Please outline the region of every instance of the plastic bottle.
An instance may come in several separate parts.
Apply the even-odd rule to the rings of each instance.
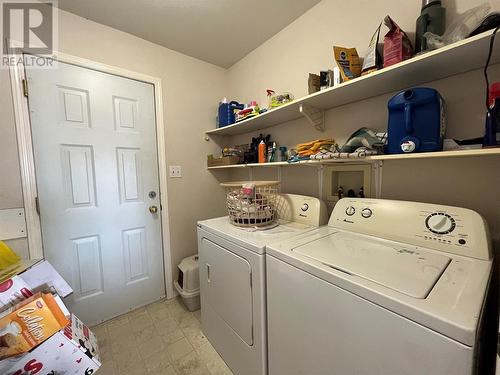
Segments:
[[[486,115],[485,132],[483,140],[483,147],[499,147],[500,135],[500,82],[495,82],[490,86],[489,95],[489,110]]]
[[[415,54],[427,50],[427,39],[423,36],[427,31],[440,36],[445,32],[445,27],[446,11],[442,4],[441,0],[422,0],[422,4],[421,13],[417,20],[416,25],[415,48]]]
[[[264,163],[266,162],[265,157],[266,149],[266,145],[263,140],[259,143],[258,150],[258,162],[260,163]]]

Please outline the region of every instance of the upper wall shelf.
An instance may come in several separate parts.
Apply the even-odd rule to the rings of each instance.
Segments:
[[[283,106],[253,118],[228,126],[207,131],[205,133],[211,135],[223,135],[228,136],[260,130],[302,117],[303,115],[299,109],[301,105],[322,110],[327,110],[343,105],[444,78],[483,67],[486,61],[490,38],[492,31],[483,33],[399,63],[371,74],[348,81],[338,86],[305,96]],[[491,64],[499,63],[500,59],[500,48],[495,47],[492,57]]]

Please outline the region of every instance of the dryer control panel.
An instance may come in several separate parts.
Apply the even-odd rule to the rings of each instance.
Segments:
[[[276,205],[279,219],[287,221],[291,221],[310,226],[321,226],[326,224],[328,220],[328,216],[326,206],[324,202],[318,198],[307,196],[292,194],[278,194]]]
[[[487,260],[491,259],[491,248],[487,225],[483,218],[476,212],[468,209],[450,206],[413,202],[378,199],[356,198],[343,198],[336,205],[329,221],[329,226],[388,239],[456,254]]]

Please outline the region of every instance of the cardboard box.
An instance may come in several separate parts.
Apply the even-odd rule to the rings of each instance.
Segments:
[[[4,312],[0,318],[0,359],[6,358],[18,355],[29,351],[43,342],[55,333],[67,325],[69,322],[53,296],[49,294],[38,293]]]
[[[73,291],[69,285],[48,261],[43,261],[26,270],[26,271],[19,275],[22,279],[29,287],[34,292],[40,292],[38,291],[56,293],[63,298],[71,294]]]
[[[13,280],[15,277],[19,277],[24,283],[26,288],[30,290],[33,293],[40,292],[50,292],[55,293],[64,298],[73,292],[72,288],[69,285],[48,261],[37,260],[37,261],[22,262],[18,264],[13,268],[8,270],[2,270],[0,276],[0,286],[7,282],[4,286],[4,292],[8,291],[12,294],[19,293],[21,290],[14,285],[10,285],[9,280]],[[0,310],[2,310],[2,305],[0,302]]]
[[[100,365],[90,358],[76,345],[71,341],[61,332],[58,332],[31,352],[20,358],[16,358],[16,362],[11,361],[11,366],[2,373],[8,375],[21,375],[30,374],[44,375],[63,374],[92,375],[99,369]]]
[[[62,297],[66,297],[74,291],[71,288],[67,283],[53,267],[48,261],[42,261],[21,272],[19,275],[13,276],[5,281],[0,283],[0,311],[13,306],[16,304],[38,292],[57,294]]]
[[[20,357],[10,358],[0,362],[0,373],[8,375],[23,375],[27,374],[34,375],[72,374],[79,375],[89,375],[93,374],[100,368],[101,364],[97,342],[95,336],[76,316],[72,315],[70,324],[30,352]]]
[[[0,284],[0,311],[13,306],[22,301],[34,295],[28,284],[22,279],[18,276],[13,276],[12,278]]]
[[[101,364],[100,356],[97,339],[95,335],[91,331],[79,318],[72,314],[70,320],[72,321],[60,332],[64,332],[64,335],[83,351],[86,355],[99,365]]]
[[[212,154],[207,157],[207,167],[219,166],[230,165],[238,164],[240,161],[240,157],[236,156],[225,156],[218,158],[214,158]]]

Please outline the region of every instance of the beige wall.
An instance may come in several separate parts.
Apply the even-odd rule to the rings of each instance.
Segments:
[[[224,214],[224,200],[222,191],[218,187],[218,181],[206,169],[206,154],[216,151],[214,144],[203,140],[203,131],[212,127],[215,122],[216,107],[219,100],[224,94],[227,70],[181,54],[130,35],[87,20],[61,10],[59,22],[59,50],[65,53],[141,73],[161,78],[163,87],[164,121],[166,140],[167,163],[183,166],[183,179],[169,179],[168,184],[172,263],[174,267],[174,278],[177,273],[176,266],[183,257],[197,253],[196,232],[196,220]],[[1,119],[0,128],[0,145],[4,159],[0,164],[0,208],[12,205],[17,206],[22,205],[17,154],[10,100],[6,90],[9,86],[8,75],[3,70],[0,74],[0,87],[5,88],[0,100]],[[21,244],[14,243],[15,249],[21,249]]]
[[[384,16],[388,13],[409,35],[414,35],[415,21],[419,13],[419,1],[405,2],[403,7],[401,0],[363,0],[351,1],[347,7],[343,0],[324,0],[290,25],[229,69],[230,98],[244,102],[257,99],[260,103],[267,103],[265,89],[272,88],[278,91],[288,91],[299,97],[307,94],[307,74],[334,67],[332,45],[356,47],[361,56],[365,53],[370,37]],[[500,156],[462,159],[422,161],[386,161],[383,166],[382,197],[389,198],[439,203],[467,207],[479,212],[487,219],[494,237],[500,238],[500,201],[497,196],[500,185]],[[290,146],[303,141],[332,136],[341,144],[359,127],[366,126],[385,131],[387,124],[387,102],[394,92],[337,108],[326,112],[326,130],[322,133],[313,129],[303,120],[292,121],[266,130],[281,145]],[[484,127],[484,81],[479,70],[424,84],[438,89],[447,101],[448,113],[447,137],[459,139],[482,136]],[[319,190],[316,168],[301,166],[282,169],[282,189],[287,192],[317,195]],[[449,22],[466,9],[481,4],[484,0],[458,0],[444,2],[447,8]],[[247,143],[253,133],[218,140],[221,145]],[[263,170],[254,169],[253,174],[254,179],[277,177],[276,167]],[[490,80],[500,80],[500,66],[496,65],[490,71]],[[248,178],[248,173],[241,171],[231,172],[231,178]],[[489,1],[494,9],[500,9],[500,0]]]

